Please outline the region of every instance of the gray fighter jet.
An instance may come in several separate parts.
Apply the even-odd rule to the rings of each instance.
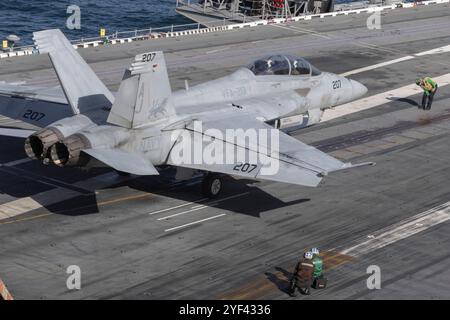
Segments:
[[[34,124],[42,129],[31,134],[25,141],[26,155],[47,164],[62,166],[90,166],[101,163],[123,173],[138,175],[158,175],[158,169],[164,166],[173,166],[204,171],[203,191],[210,197],[218,195],[222,188],[222,173],[255,179],[264,179],[306,186],[317,186],[328,173],[357,166],[340,161],[291,137],[283,131],[294,130],[320,122],[324,110],[362,97],[368,91],[364,85],[335,74],[320,71],[302,58],[283,55],[274,55],[261,59],[224,77],[175,92],[171,90],[163,52],[151,52],[137,55],[129,68],[125,72],[117,94],[110,92],[76,51],[60,30],[47,30],[34,33],[34,41],[41,54],[48,53],[63,90],[63,95],[55,90],[0,84],[0,114]]]

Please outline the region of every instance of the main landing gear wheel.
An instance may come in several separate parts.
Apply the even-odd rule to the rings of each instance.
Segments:
[[[223,185],[223,181],[222,177],[218,174],[208,174],[203,178],[202,187],[202,194],[209,198],[214,198],[218,196],[222,190]]]

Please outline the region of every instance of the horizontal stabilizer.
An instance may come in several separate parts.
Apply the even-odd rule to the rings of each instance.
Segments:
[[[114,169],[120,171],[132,174],[139,175],[159,175],[159,174],[155,167],[147,160],[146,161],[144,154],[132,153],[117,149],[86,149],[82,151],[93,157]]]

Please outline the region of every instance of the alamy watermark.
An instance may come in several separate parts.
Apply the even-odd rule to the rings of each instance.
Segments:
[[[367,288],[370,290],[378,289],[377,290],[381,289],[381,270],[379,266],[375,265],[371,265],[367,267],[366,273],[370,275],[366,282]]]
[[[71,15],[67,18],[66,23],[66,27],[71,30],[77,29],[77,30],[81,29],[81,10],[79,6],[75,5],[71,5],[67,7],[66,13]]]
[[[246,174],[274,175],[278,173],[279,167],[279,130],[270,128],[251,129],[226,129],[224,134],[220,129],[209,128],[203,131],[203,125],[201,121],[193,121],[193,131],[185,130],[172,132],[172,141],[177,141],[172,150],[170,156],[171,163],[175,165],[227,165],[231,167],[231,170]]]
[[[66,286],[68,290],[80,290],[81,288],[81,269],[79,266],[75,265],[71,265],[67,267],[66,273],[69,274],[69,275],[66,281]]]
[[[379,30],[382,28],[381,23],[381,11],[374,11],[367,19],[366,24],[368,29],[371,30]]]

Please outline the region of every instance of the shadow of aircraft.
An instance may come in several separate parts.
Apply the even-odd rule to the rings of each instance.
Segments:
[[[116,189],[123,187],[142,192],[149,193],[184,201],[193,202],[202,198],[200,184],[201,180],[198,176],[186,181],[174,182],[173,172],[176,168],[170,167],[162,170],[160,176],[121,176],[111,168],[94,168],[87,170],[67,167],[62,168],[51,165],[45,166],[38,161],[28,160],[23,149],[23,138],[2,137],[2,152],[0,156],[0,192],[16,198],[30,197],[51,212],[59,214],[72,216],[99,213],[98,202],[95,191],[99,190]],[[286,202],[275,197],[257,187],[258,182],[253,180],[235,179],[226,175],[223,193],[218,199],[204,200],[201,204],[255,217],[259,217],[262,212],[268,211],[302,203],[311,200],[302,198]],[[232,196],[237,197],[224,202],[220,200]]]
[[[219,198],[208,200],[201,204],[207,205],[210,204],[214,207],[259,218],[261,213],[309,201],[311,199],[299,199],[285,202],[273,196],[254,185],[259,183],[257,181],[244,179],[236,179],[230,176],[224,176],[224,190]],[[156,187],[147,180],[157,177],[141,177],[125,182],[124,185],[136,190],[160,195],[166,197],[177,199],[190,202],[198,200],[201,195],[201,178],[196,178],[181,182],[175,186],[171,187],[169,182],[165,181],[164,172],[159,179],[159,185]],[[237,197],[228,201],[220,201],[223,199],[236,196]],[[120,184],[113,187],[122,185]]]

